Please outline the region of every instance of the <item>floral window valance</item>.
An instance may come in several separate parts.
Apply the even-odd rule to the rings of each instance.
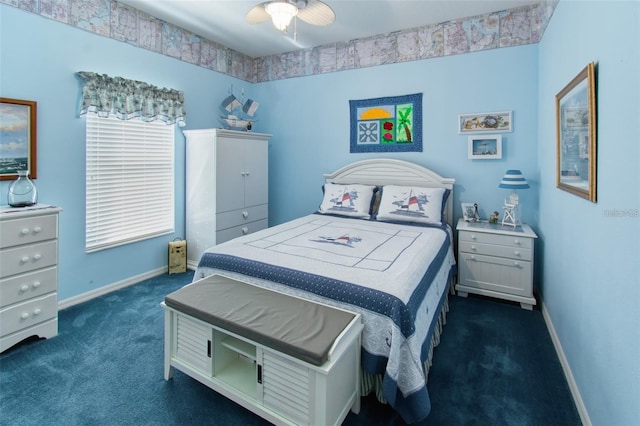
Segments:
[[[77,72],[78,76],[82,79],[82,100],[80,115],[84,115],[88,112],[95,112],[101,117],[114,116],[123,120],[138,118],[144,121],[151,121],[160,120],[168,124],[176,123],[181,127],[185,125],[184,94],[178,90],[157,87],[144,82],[125,79],[120,77],[112,77],[91,72]]]

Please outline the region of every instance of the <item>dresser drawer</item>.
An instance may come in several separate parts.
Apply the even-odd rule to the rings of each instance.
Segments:
[[[2,278],[43,268],[55,265],[57,264],[57,240],[46,242],[0,250],[0,276]]]
[[[239,226],[219,231],[216,234],[216,245],[226,241],[245,235],[264,229],[268,227],[268,219],[264,219],[258,221],[249,223]]]
[[[39,298],[31,299],[29,301],[0,310],[0,335],[4,336],[50,319],[56,317],[57,313],[57,294],[53,293]]]
[[[261,220],[268,217],[268,204],[262,204],[264,205],[255,206],[231,211],[222,213],[216,215],[216,231],[218,231]]]
[[[461,244],[465,241],[479,243],[499,245],[531,249],[533,248],[533,241],[531,238],[508,235],[501,235],[479,232],[460,231],[459,234],[459,243]]]
[[[33,243],[57,238],[57,215],[43,215],[45,216],[28,217],[2,221],[0,224],[0,248],[4,248],[13,246]]]
[[[57,291],[57,267],[55,266],[49,268],[0,280],[0,308],[32,298],[41,296],[45,294]]]
[[[527,261],[532,260],[532,249],[502,245],[496,245],[472,242],[468,241],[459,241],[459,248],[461,252],[502,257],[512,259],[528,260]]]

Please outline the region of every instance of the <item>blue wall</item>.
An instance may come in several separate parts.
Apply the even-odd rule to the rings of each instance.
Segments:
[[[542,296],[593,425],[640,425],[640,281],[638,267],[640,256],[640,130],[640,3],[636,1],[593,2],[560,1],[539,46],[539,133],[538,154],[540,210],[539,227],[542,245],[541,256],[543,275]],[[597,203],[592,203],[555,188],[555,95],[592,60],[597,65],[598,150]]]
[[[521,199],[525,208],[524,219],[535,226],[537,219],[537,178],[536,174],[537,106],[537,45],[530,45],[455,56],[284,80],[260,84],[257,91],[264,102],[260,118],[269,123],[269,131],[274,134],[270,155],[271,178],[270,193],[272,225],[314,211],[321,201],[322,175],[353,161],[384,155],[367,153],[349,154],[349,100],[408,94],[423,92],[423,153],[391,153],[384,156],[408,160],[429,167],[444,176],[456,178],[455,195],[456,217],[461,216],[459,202],[479,202],[483,217],[501,208],[508,191],[497,188],[498,184],[507,168],[520,168],[530,182],[532,189],[521,192]],[[515,124],[513,133],[503,133],[503,158],[499,160],[467,160],[467,135],[458,135],[458,114],[512,110]]]
[[[12,7],[0,5],[0,96],[38,101],[38,164],[36,184],[39,194],[39,202],[61,206],[65,210],[60,214],[59,287],[59,300],[63,300],[141,275],[167,268],[167,243],[176,237],[184,237],[184,138],[180,130],[176,130],[176,230],[173,234],[87,255],[84,250],[85,132],[85,120],[78,117],[79,81],[75,75],[76,71],[90,71],[144,81],[160,87],[168,87],[184,91],[188,117],[188,129],[218,126],[218,105],[233,83],[235,89],[245,88],[250,96],[251,84],[174,59],[31,14]],[[4,180],[0,186],[0,204],[5,204],[9,183]]]

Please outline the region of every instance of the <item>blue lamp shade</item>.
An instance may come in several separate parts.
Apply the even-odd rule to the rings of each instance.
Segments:
[[[515,190],[518,189],[526,189],[530,187],[522,174],[520,170],[507,170],[499,185],[500,188],[511,189]]]

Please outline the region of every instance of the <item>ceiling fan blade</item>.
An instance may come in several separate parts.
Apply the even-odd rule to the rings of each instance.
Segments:
[[[266,21],[270,19],[270,15],[266,11],[264,7],[265,3],[266,4],[270,2],[266,2],[257,5],[250,9],[246,16],[246,22],[250,24],[258,24]]]
[[[299,10],[297,17],[303,21],[315,26],[325,26],[334,22],[336,17],[334,12],[331,7],[319,0],[308,0],[307,6]]]

